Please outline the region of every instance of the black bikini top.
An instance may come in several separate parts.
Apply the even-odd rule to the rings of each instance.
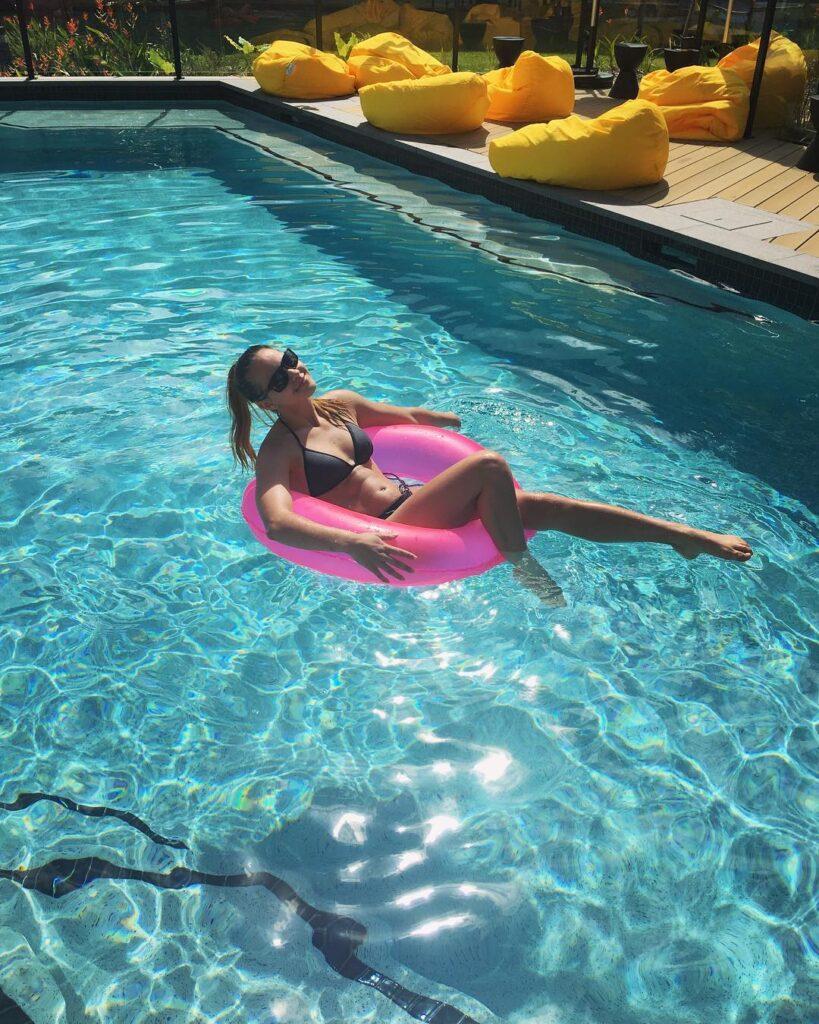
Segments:
[[[370,461],[373,451],[373,446],[369,437],[357,424],[345,421],[348,430],[353,442],[355,462],[351,463],[337,456],[306,448],[295,433],[280,416],[279,419],[297,440],[302,449],[305,475],[310,495],[316,497],[320,496],[335,487],[350,475],[355,467]]]

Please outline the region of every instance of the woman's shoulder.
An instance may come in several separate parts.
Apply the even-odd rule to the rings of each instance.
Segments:
[[[270,428],[261,443],[257,452],[256,463],[257,468],[277,462],[285,461],[289,463],[298,450],[298,442],[279,419]]]
[[[318,402],[328,403],[334,410],[342,413],[345,417],[358,424],[357,402],[360,397],[357,393],[347,389],[334,389],[324,394],[318,398]]]

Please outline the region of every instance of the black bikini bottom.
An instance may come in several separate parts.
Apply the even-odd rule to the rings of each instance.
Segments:
[[[400,493],[398,498],[383,511],[377,518],[386,519],[404,503],[413,493],[412,487],[418,488],[423,485],[417,484],[412,485],[408,484],[402,479],[393,474],[385,473],[384,475],[395,480],[399,487]]]

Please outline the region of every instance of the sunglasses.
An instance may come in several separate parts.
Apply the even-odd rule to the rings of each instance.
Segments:
[[[272,374],[268,386],[262,398],[266,396],[269,391],[282,392],[287,386],[290,379],[288,371],[297,367],[299,360],[298,355],[288,347],[284,352],[280,363],[276,370]]]

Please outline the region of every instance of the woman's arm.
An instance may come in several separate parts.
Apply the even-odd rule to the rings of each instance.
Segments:
[[[321,525],[295,513],[289,488],[289,458],[285,450],[279,449],[265,453],[260,452],[256,465],[256,502],[259,513],[269,538],[283,544],[309,550],[345,551],[350,544],[360,536],[356,533]]]
[[[405,407],[372,401],[350,390],[336,390],[323,397],[338,399],[348,404],[354,409],[359,425],[363,427],[371,427],[398,424],[421,424],[456,428],[460,427],[460,418],[452,412],[439,412],[420,407]]]

